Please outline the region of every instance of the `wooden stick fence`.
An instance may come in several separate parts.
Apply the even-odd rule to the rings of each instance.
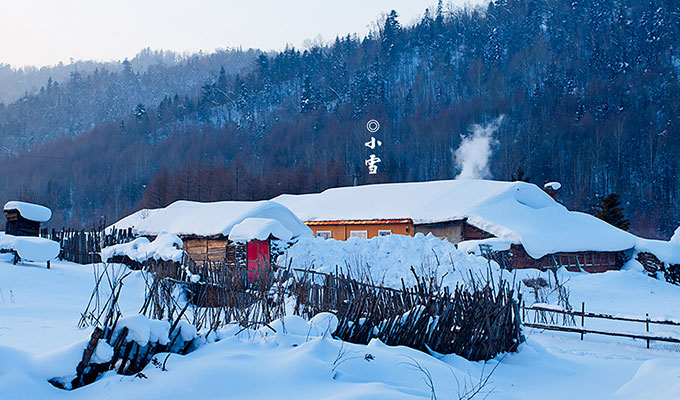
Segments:
[[[601,313],[585,312],[585,302],[581,303],[581,311],[557,309],[538,305],[527,307],[522,303],[522,324],[527,327],[545,330],[549,330],[565,332],[578,333],[581,335],[581,340],[583,340],[585,334],[594,334],[645,340],[647,348],[650,348],[650,341],[658,341],[672,343],[680,343],[680,338],[649,334],[650,330],[650,324],[672,326],[680,326],[680,322],[668,320],[650,319],[648,312],[644,319],[640,317],[627,317]],[[638,323],[644,323],[647,334],[641,334],[626,332],[616,332],[594,329],[588,329],[584,327],[586,318]],[[540,319],[546,321],[544,313],[561,315],[580,318],[580,327],[574,326],[568,326],[568,324],[557,325],[553,324],[556,319],[550,318],[552,323],[546,323],[536,322]],[[527,322],[527,312],[534,312],[534,322]]]
[[[54,378],[49,381],[54,385],[68,390],[94,382],[104,372],[114,370],[123,375],[137,374],[160,352],[188,353],[194,339],[183,342],[179,339],[182,318],[198,331],[207,326],[206,335],[224,325],[237,322],[243,329],[265,327],[272,329],[269,323],[288,314],[290,299],[294,300],[293,314],[308,317],[324,312],[332,312],[337,316],[339,323],[332,336],[353,343],[366,344],[375,337],[389,345],[402,345],[424,351],[448,354],[454,353],[471,360],[487,360],[503,352],[514,351],[523,340],[521,330],[518,300],[511,285],[501,279],[495,283],[490,275],[484,280],[470,276],[469,286],[443,287],[434,276],[421,277],[412,269],[416,284],[408,287],[403,280],[401,289],[383,287],[374,283],[366,276],[367,282],[358,281],[348,273],[338,271],[334,274],[275,267],[260,272],[254,282],[244,279],[243,268],[226,264],[217,266],[217,272],[205,275],[199,282],[193,282],[194,272],[186,273],[188,266],[168,261],[152,260],[143,266],[145,283],[145,300],[139,312],[151,319],[169,321],[170,344],[152,343],[142,346],[127,338],[128,329],[117,329],[121,313],[117,304],[124,278],[131,273],[108,262],[100,272],[93,293],[80,322],[80,326],[96,325],[72,379]],[[99,364],[93,356],[100,339],[106,341],[113,348],[113,358]],[[100,287],[106,283],[104,291],[109,294],[107,300],[100,299]],[[182,303],[178,288],[182,288],[188,301]]]
[[[104,230],[94,229],[88,231],[84,230],[76,230],[63,228],[59,230],[45,228],[41,230],[41,237],[55,241],[60,244],[60,249],[59,259],[84,264],[96,263],[102,261],[99,254],[102,248],[108,246],[115,244],[126,243],[134,239],[131,229],[123,230],[119,230],[114,227],[107,234]]]

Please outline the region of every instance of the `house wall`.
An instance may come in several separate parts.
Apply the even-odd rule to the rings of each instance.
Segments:
[[[489,233],[471,225],[464,221],[463,226],[463,236],[462,240],[478,240],[492,238],[496,236]]]
[[[184,249],[196,265],[202,266],[207,262],[225,262],[227,259],[227,251],[228,239],[224,237],[220,238],[190,237],[192,238],[182,238],[184,244],[183,251]]]
[[[40,228],[40,222],[30,220],[23,218],[17,210],[9,210],[5,212],[6,218],[5,233],[18,236],[39,236]]]
[[[522,246],[513,244],[508,252],[512,263],[512,268],[532,268],[544,270],[549,268],[564,267],[571,271],[578,271],[582,269],[588,272],[604,272],[610,270],[620,270],[627,257],[625,253],[621,251],[615,252],[601,252],[595,251],[573,252],[562,252],[547,255],[538,259],[534,259],[528,255]]]
[[[465,224],[461,221],[452,221],[448,222],[432,224],[422,224],[414,226],[415,233],[422,233],[426,235],[429,233],[437,237],[446,239],[453,243],[457,243],[463,240],[463,229]]]
[[[213,263],[242,264],[245,268],[247,261],[247,245],[244,243],[231,242],[227,237],[181,237],[184,244],[183,249],[189,257],[198,267],[202,267],[208,264]],[[266,259],[268,264],[269,260],[274,260],[277,254],[273,253],[274,249],[270,246],[270,242],[268,241],[253,241],[260,243],[260,249],[266,242],[266,247],[269,254]]]
[[[385,222],[363,221],[340,221],[336,223],[328,222],[319,223],[317,222],[308,222],[307,224],[314,233],[314,237],[319,232],[331,232],[331,238],[338,240],[347,240],[350,236],[352,231],[366,231],[368,239],[379,235],[379,231],[384,230],[389,230],[393,234],[398,234],[410,236],[414,235],[414,228],[412,223],[408,222]]]

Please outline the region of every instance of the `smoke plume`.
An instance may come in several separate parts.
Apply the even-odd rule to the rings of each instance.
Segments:
[[[501,115],[488,124],[484,126],[476,124],[472,126],[470,134],[466,136],[462,136],[462,142],[454,154],[456,164],[460,171],[456,179],[481,179],[488,178],[490,174],[488,163],[493,151],[492,147],[496,141],[493,137],[504,117],[505,116]]]

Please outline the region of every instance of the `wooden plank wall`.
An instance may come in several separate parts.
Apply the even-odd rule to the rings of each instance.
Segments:
[[[229,243],[228,238],[184,238],[184,249],[196,265],[201,266],[207,263],[221,263],[227,261],[227,247]]]
[[[566,252],[551,254],[535,259],[528,255],[522,246],[513,244],[510,250],[513,268],[534,268],[544,270],[549,268],[564,267],[571,271],[578,271],[582,269],[588,272],[604,272],[610,270],[619,270],[623,264],[623,252],[598,252],[594,251],[576,252]]]

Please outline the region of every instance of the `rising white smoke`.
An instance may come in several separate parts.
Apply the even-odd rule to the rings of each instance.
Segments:
[[[472,126],[469,136],[462,136],[462,142],[454,154],[456,164],[461,171],[455,179],[481,179],[488,178],[490,174],[488,167],[489,160],[493,151],[492,147],[496,141],[493,137],[504,117],[505,116],[501,115],[488,124],[484,126],[476,124]]]

